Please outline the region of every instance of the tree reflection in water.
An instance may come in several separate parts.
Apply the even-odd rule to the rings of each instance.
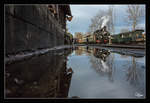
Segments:
[[[131,82],[129,83],[132,84],[136,85],[138,82],[139,77],[140,73],[139,75],[137,69],[139,69],[137,65],[137,63],[135,57],[132,57],[132,62],[130,66],[128,68],[127,77],[127,81]]]
[[[108,75],[108,79],[112,82],[113,82],[113,72],[115,68],[114,61],[114,54],[111,54],[110,56],[110,51],[108,50],[102,49],[94,48],[93,56],[91,56],[90,61],[92,63],[92,67],[101,75],[103,75],[107,74]]]

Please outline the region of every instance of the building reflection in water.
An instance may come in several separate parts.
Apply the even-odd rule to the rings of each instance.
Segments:
[[[75,55],[79,56],[83,54],[90,55],[91,52],[92,54],[93,49],[92,49],[87,46],[77,46],[79,47],[75,47]]]
[[[6,65],[5,72],[5,84],[6,82],[5,89],[5,94],[6,98],[55,98],[55,97],[59,98],[63,97],[64,98],[68,96],[68,93],[72,75],[73,72],[71,68],[67,69],[66,63],[67,61],[67,57],[71,52],[72,54],[72,49],[67,49],[65,50],[59,50],[47,53],[47,54],[39,56],[40,57],[34,57],[29,60],[9,65]]]
[[[112,53],[110,56],[110,51],[108,50],[96,48],[93,48],[93,56],[91,56],[90,60],[93,68],[100,74],[103,75],[107,74],[108,75],[108,79],[112,82],[113,82],[113,72],[115,68],[114,61],[114,56]]]
[[[87,46],[86,49],[86,54],[87,56],[91,56],[94,52],[93,48],[91,48]]]
[[[77,46],[79,47],[75,47],[75,55],[82,55],[83,53],[83,47]]]

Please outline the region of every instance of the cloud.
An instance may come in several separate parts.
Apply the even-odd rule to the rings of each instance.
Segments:
[[[93,16],[97,13],[99,9],[97,9],[102,7],[98,5],[71,5],[71,9],[73,17],[72,21],[67,23],[68,25],[68,27],[71,32],[72,33],[74,34],[76,32],[86,32],[88,30],[88,26],[89,26],[91,22],[90,21]],[[106,6],[102,6],[105,8],[106,8]]]
[[[96,14],[103,6],[103,9],[107,9],[109,7],[106,5],[71,5],[71,10],[73,17],[73,18],[71,22],[67,22],[68,26],[67,26],[72,34],[74,34],[76,32],[87,32],[88,28],[88,26],[89,26],[91,22],[91,18],[96,15]]]
[[[73,18],[71,22],[67,22],[67,26],[69,30],[69,33],[70,31],[73,35],[76,32],[82,32],[84,33],[88,31],[88,28],[91,22],[91,18],[96,15],[99,11],[100,9],[103,10],[109,9],[108,8],[109,5],[70,5],[72,14],[73,16]],[[127,17],[126,13],[126,9],[127,5],[114,5],[115,9],[115,18],[116,16],[115,23],[115,28],[116,33],[120,32],[121,28],[125,27],[129,27],[126,21],[125,20],[126,16]],[[142,21],[139,23],[141,27],[142,26],[145,24],[145,17],[143,17]],[[145,7],[144,4],[143,7]]]

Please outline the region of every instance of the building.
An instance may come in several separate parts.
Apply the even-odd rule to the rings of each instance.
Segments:
[[[86,42],[90,43],[93,43],[94,39],[94,35],[90,34],[89,33],[85,34],[78,32],[76,34],[75,32],[75,37],[74,37],[77,41],[79,43],[88,43]]]
[[[71,33],[67,32],[66,33],[64,37],[65,39],[64,44],[68,44],[69,45],[70,43],[70,46],[73,42],[73,35]]]
[[[70,6],[68,5],[48,4],[25,5],[10,4],[6,4],[8,5],[5,5],[5,43],[5,48],[6,54],[15,54],[19,52],[28,51],[35,51],[42,48],[49,48],[61,45],[64,45],[64,36],[66,32],[66,20],[67,20],[71,21],[72,17],[73,17],[71,13]]]
[[[76,41],[76,43],[83,43],[83,33],[79,32],[75,32],[75,37],[74,38]]]
[[[72,17],[71,11],[69,5],[62,5],[54,4],[50,4],[49,3],[48,8],[51,12],[54,18],[55,17],[58,21],[60,25],[61,23],[62,28],[66,30],[66,19],[69,21],[71,21],[73,16]]]
[[[91,34],[87,34],[86,37],[87,38],[89,43],[94,43],[94,35]]]

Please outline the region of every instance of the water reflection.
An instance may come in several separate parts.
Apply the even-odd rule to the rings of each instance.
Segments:
[[[67,61],[67,57],[72,51],[71,49],[68,49],[64,50],[54,51],[38,57],[35,57],[30,60],[6,66],[6,97],[11,98],[36,98],[50,98],[57,97],[59,98],[68,96],[68,92],[73,72],[71,68],[68,69],[66,65]]]
[[[94,55],[96,58],[100,58],[101,59],[105,62],[106,60],[106,56],[107,58],[110,54],[110,51],[103,49],[94,48]]]
[[[108,50],[110,49],[105,49],[89,47],[81,47],[75,49],[75,54],[71,54],[74,56],[70,56],[69,59],[68,65],[71,66],[75,73],[72,78],[71,85],[69,92],[69,97],[76,96],[83,98],[145,98],[145,69],[145,64],[143,60],[146,57],[139,58],[132,56],[113,52],[113,53]],[[81,51],[80,55],[76,55],[76,52],[78,52],[78,50]]]
[[[131,84],[136,83],[134,82],[138,81],[138,77],[137,72],[136,68],[137,70],[135,59],[136,58],[132,57],[132,62],[131,66],[129,66],[127,74],[127,81],[130,81]]]
[[[137,88],[138,88],[138,92],[137,90],[134,95],[139,98],[145,96],[145,74],[144,76],[145,72],[145,68],[143,71],[142,65],[141,67],[137,61],[137,58],[133,57],[132,56],[132,61],[131,62],[128,66],[127,68],[128,68],[126,75],[126,80],[129,81],[130,84]]]
[[[84,49],[83,51],[84,48],[83,48],[79,46],[80,47],[75,47],[75,55],[79,55],[83,54]]]
[[[5,92],[7,97],[14,98],[65,98],[69,97],[74,98],[89,98],[87,97],[94,98],[145,98],[145,64],[142,62],[145,57],[141,58],[137,58],[133,56],[122,55],[117,53],[113,53],[106,49],[95,48],[86,46],[87,47],[81,46],[77,47],[68,49],[63,49],[49,52],[49,53],[36,57],[30,59],[25,61],[16,63],[17,64],[6,65],[5,71],[6,71],[5,75],[6,79],[6,88]]]
[[[127,75],[126,73],[127,79],[126,80],[130,82],[131,85],[135,85],[135,86],[139,84],[140,80],[142,77],[142,72],[144,71],[141,71],[141,67],[143,67],[139,65],[135,57],[132,57],[132,61],[130,65],[126,68],[128,68]]]
[[[95,48],[93,49],[94,53],[93,51],[93,56],[90,57],[90,61],[92,65],[92,66],[96,71],[102,75],[107,74],[110,81],[113,82],[113,74],[114,64],[113,66],[114,62],[114,55],[112,55],[114,54],[110,55],[110,51],[108,50]]]

